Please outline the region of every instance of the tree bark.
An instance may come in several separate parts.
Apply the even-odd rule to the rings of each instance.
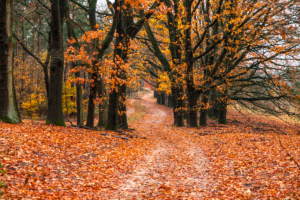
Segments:
[[[105,87],[104,81],[102,78],[98,83],[98,97],[102,99],[101,103],[99,105],[99,117],[98,126],[106,127],[108,123],[108,104],[107,95]]]
[[[107,129],[112,130],[117,130],[119,125],[118,117],[119,105],[119,96],[120,84],[118,83],[117,82],[113,89],[112,87],[110,94],[109,95],[109,103],[108,118],[108,122]],[[119,61],[119,58],[122,58],[122,49],[121,44],[123,43],[123,39],[124,35],[123,36],[123,31],[122,20],[117,26],[117,34],[115,42],[114,58],[115,66],[114,64],[114,69],[117,73],[115,74],[113,78],[119,79],[120,77],[121,70],[120,69],[119,63],[116,62]],[[120,15],[120,19],[122,19],[122,15]]]
[[[194,72],[193,74],[194,68],[193,60],[192,43],[191,44],[192,40],[191,34],[192,36],[191,26],[188,26],[188,28],[184,31],[185,39],[185,62],[187,66],[187,74],[186,79],[187,85],[187,89],[188,109],[187,107],[188,115],[188,126],[191,127],[196,127],[198,126],[197,119],[197,103],[199,96],[199,95],[196,90],[194,84]],[[187,14],[184,23],[188,25],[192,24],[192,1],[185,1],[184,4],[185,9]]]
[[[208,108],[207,110],[208,99],[209,91],[205,91],[202,95],[202,98],[200,112],[200,123],[199,121],[200,126],[207,126],[207,118]]]
[[[227,99],[222,99],[220,103],[219,113],[219,117],[218,120],[219,124],[227,124]]]
[[[161,91],[160,98],[160,103],[159,104],[161,105],[165,105],[165,92]]]
[[[174,105],[172,95],[168,95],[168,107],[173,108]]]
[[[219,106],[217,99],[217,91],[215,88],[210,91],[209,100],[210,107],[208,111],[208,115],[210,118],[215,120],[218,119],[219,109],[218,110]]]
[[[53,124],[61,126],[65,126],[65,122],[63,114],[62,103],[62,93],[63,81],[64,59],[63,48],[62,29],[60,7],[60,0],[52,0],[51,5],[51,34],[52,38],[51,43],[51,53],[50,76],[50,81],[49,94],[48,109],[47,124]]]
[[[83,125],[83,113],[82,96],[82,87],[81,83],[76,83],[76,102],[77,112],[76,116],[77,120],[77,125]],[[69,18],[69,1],[67,5],[68,6],[66,14],[67,22],[66,20],[67,24],[68,37],[69,39],[73,38],[76,40],[76,44],[74,44],[74,48],[79,48],[79,44],[78,44],[76,35],[75,34],[72,21]],[[75,77],[76,79],[81,77],[81,75],[80,71],[76,71],[75,73]],[[75,62],[71,62],[70,64],[71,69],[73,69],[76,67],[76,63]]]
[[[172,87],[172,91],[173,103],[174,103],[173,107],[174,121],[174,125],[177,127],[184,127],[184,109],[183,111],[184,105],[184,100],[182,99],[183,93],[183,89],[181,86],[180,88],[176,87]]]
[[[98,88],[98,68],[96,65],[97,61],[96,59],[92,62],[92,66],[90,66],[92,69],[90,87],[89,99],[88,104],[88,110],[86,126],[92,128],[94,127],[95,104],[95,100]],[[89,16],[90,28],[93,32],[94,31],[96,30],[95,25],[96,27],[96,8],[97,0],[90,0],[88,1],[89,5]],[[92,53],[96,51],[96,49],[93,45],[95,45],[98,43],[97,40],[92,40]]]
[[[157,99],[157,103],[160,104],[161,94],[161,92],[157,92],[156,99]]]
[[[118,128],[118,100],[119,96],[117,88],[113,88],[109,95],[109,99],[108,116],[108,122],[107,129],[110,130],[117,130]]]
[[[119,111],[119,127],[123,129],[128,129],[127,115],[126,108],[126,99],[127,101],[126,96],[126,84],[124,84],[120,86],[119,94],[121,101],[120,100]]]
[[[158,95],[156,90],[154,90],[154,98],[157,98],[157,94]]]
[[[12,13],[13,9],[13,0],[0,0],[0,60],[0,120],[9,123],[17,123],[21,122],[21,121],[17,105],[15,89],[14,84],[13,69],[14,71],[13,58],[13,51],[15,43],[12,35],[13,17]]]

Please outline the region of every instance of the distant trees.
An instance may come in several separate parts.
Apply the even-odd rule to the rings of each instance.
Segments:
[[[117,1],[107,1],[103,8],[97,0],[34,0],[30,2],[17,1],[12,4],[13,8],[7,10],[7,1],[2,2],[1,9],[9,14],[1,16],[1,67],[1,105],[5,105],[1,111],[1,120],[8,116],[11,122],[19,122],[20,118],[17,111],[16,94],[19,98],[19,106],[22,113],[32,117],[38,115],[47,115],[47,123],[64,126],[66,115],[77,116],[77,125],[83,126],[85,119],[87,128],[95,128],[95,116],[100,116],[97,124],[111,130],[128,129],[126,103],[129,85],[142,80],[152,84],[161,104],[168,101],[168,105],[173,108],[174,126],[181,127],[187,125],[191,127],[206,126],[208,117],[215,119],[220,123],[227,123],[226,115],[229,104],[242,106],[274,114],[283,113],[295,116],[295,112],[287,111],[287,104],[296,108],[299,97],[298,84],[295,76],[298,72],[299,60],[298,18],[294,13],[298,5],[294,0],[281,1],[277,0],[258,1],[236,0],[209,0]],[[68,105],[67,101],[72,101],[73,108],[71,113],[64,113],[64,108]],[[13,56],[16,70],[13,76]],[[17,42],[13,45],[11,38],[15,38]],[[14,92],[14,77],[17,93]],[[15,20],[9,20],[13,14]]]
[[[147,37],[141,36],[141,43],[146,44],[148,50],[145,70],[156,80],[159,73],[168,69],[162,60],[163,57],[169,58],[174,55],[180,56],[171,63],[171,68],[168,73],[170,77],[177,71],[183,79],[182,87],[186,89],[182,92],[187,106],[181,106],[188,114],[187,124],[192,127],[198,126],[197,119],[197,112],[200,111],[200,125],[205,127],[209,109],[211,116],[218,117],[219,123],[226,123],[226,106],[231,101],[241,101],[256,102],[260,100],[272,102],[274,100],[287,98],[293,89],[297,90],[291,82],[280,78],[287,69],[296,73],[299,62],[297,55],[299,51],[299,43],[298,39],[290,37],[297,32],[293,25],[295,16],[289,10],[295,8],[295,1],[276,1],[276,7],[273,1],[239,1],[229,0],[207,1],[165,1],[165,5],[170,9],[166,14],[162,13],[153,20],[150,26],[145,28],[147,32]],[[258,90],[264,90],[265,95],[256,93],[256,98],[244,98],[230,95],[238,93],[235,89],[240,88],[242,92],[250,89],[255,84]],[[169,35],[166,35],[169,26],[176,32],[169,31]],[[177,84],[170,79],[171,88]],[[149,27],[157,34],[149,34]],[[176,75],[176,83],[182,82]],[[177,46],[172,52],[171,45]],[[148,56],[149,51],[155,58]],[[288,38],[286,29],[291,34]],[[181,65],[174,65],[179,61]],[[287,60],[289,64],[283,65]],[[294,60],[293,65],[290,60]],[[170,47],[166,48],[169,43]],[[155,37],[161,39],[153,39]]]

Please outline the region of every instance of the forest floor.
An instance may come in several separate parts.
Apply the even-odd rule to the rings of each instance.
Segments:
[[[137,199],[300,199],[300,169],[297,165],[300,161],[300,136],[297,128],[297,124],[285,123],[279,120],[249,114],[245,115],[233,110],[228,111],[228,125],[218,125],[215,121],[209,120],[207,127],[191,128],[177,128],[173,126],[172,109],[157,104],[152,92],[144,95],[131,109],[129,117],[135,113],[141,113],[129,125],[133,130],[122,132],[99,131],[75,128],[71,126],[65,127],[46,125],[42,122],[27,120],[20,124],[12,124],[0,123],[0,189],[3,193],[1,199]],[[112,135],[120,137],[120,133],[124,139],[110,136]],[[138,100],[132,100],[132,104]]]

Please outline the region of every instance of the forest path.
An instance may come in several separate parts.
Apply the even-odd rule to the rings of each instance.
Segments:
[[[153,97],[153,92],[143,96],[141,104],[147,108],[147,115],[136,123],[132,125],[137,131],[146,135],[151,145],[149,152],[134,169],[132,173],[128,174],[123,177],[120,177],[122,184],[118,185],[117,190],[115,194],[115,198],[124,199],[154,199],[158,198],[195,199],[201,199],[203,190],[207,189],[209,184],[207,177],[205,164],[207,163],[200,147],[196,144],[187,139],[181,131],[177,131],[172,125],[172,109],[164,106],[158,105]]]

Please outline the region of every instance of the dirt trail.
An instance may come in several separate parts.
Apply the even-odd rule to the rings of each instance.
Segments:
[[[207,161],[202,154],[201,148],[187,139],[186,141],[182,135],[177,133],[175,128],[172,126],[172,109],[158,105],[153,97],[153,92],[144,96],[141,104],[147,108],[148,112],[146,116],[138,122],[139,126],[134,126],[136,130],[146,133],[149,140],[155,146],[140,164],[132,173],[123,177],[123,184],[119,185],[116,196],[120,199],[161,199],[165,198],[188,199],[201,199],[203,194],[202,192],[210,186],[205,174]]]

